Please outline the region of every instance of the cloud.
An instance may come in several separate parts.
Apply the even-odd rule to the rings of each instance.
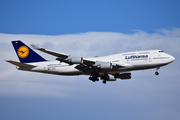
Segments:
[[[102,56],[124,52],[155,49],[161,49],[170,54],[171,54],[177,58],[180,51],[179,47],[180,41],[179,42],[180,36],[180,28],[173,28],[172,30],[162,29],[156,31],[158,32],[150,34],[140,30],[136,30],[134,34],[128,34],[108,32],[91,32],[75,34],[70,34],[53,36],[41,35],[20,35],[6,34],[0,33],[0,40],[1,38],[0,45],[1,63],[3,63],[1,67],[1,79],[6,79],[7,76],[18,76],[19,72],[11,65],[5,62],[6,59],[18,60],[10,41],[15,40],[21,40],[28,45],[31,44],[35,44],[41,47],[60,52],[77,56],[88,57],[98,56]],[[55,57],[36,51],[40,54],[45,58],[52,60],[55,60]],[[21,72],[25,76],[33,75],[35,73],[31,73]],[[44,75],[39,75],[42,76]]]
[[[163,115],[165,120],[175,116],[179,119],[178,111],[180,96],[179,85],[180,83],[179,79],[180,77],[179,72],[180,60],[179,56],[180,52],[180,28],[174,28],[170,30],[166,29],[160,29],[153,33],[146,33],[145,31],[137,30],[132,34],[128,34],[111,32],[92,32],[73,34],[69,34],[53,36],[41,35],[28,35],[0,34],[0,60],[1,66],[0,73],[0,96],[24,96],[35,97],[39,96],[51,98],[62,98],[71,99],[78,102],[78,106],[82,103],[84,106],[88,102],[94,105],[94,111],[98,103],[100,105],[105,105],[111,103],[111,106],[105,106],[108,108],[113,110],[115,116],[119,119],[119,111],[123,113],[126,118],[129,113],[137,117],[138,111],[142,112],[146,116],[150,115],[155,116],[148,119],[154,118],[159,119]],[[174,56],[176,60],[168,66],[162,67],[159,71],[161,75],[157,76],[154,75],[155,70],[139,71],[132,72],[132,80],[124,81],[119,80],[115,82],[109,82],[105,85],[100,82],[96,82],[94,83],[88,80],[88,76],[75,76],[69,77],[44,74],[21,71],[16,70],[15,66],[5,62],[4,60],[14,60],[18,61],[17,57],[11,44],[11,40],[21,40],[28,45],[33,44],[55,51],[73,55],[85,57],[102,56],[124,52],[156,49],[160,49]],[[55,60],[55,57],[36,51],[45,58],[51,60]],[[120,110],[119,107],[125,110],[125,111]],[[136,108],[133,112],[132,107]],[[147,111],[143,111],[143,109],[148,109]],[[98,110],[102,110],[99,107]]]

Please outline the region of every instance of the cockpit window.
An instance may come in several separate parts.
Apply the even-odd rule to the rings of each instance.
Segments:
[[[159,51],[159,53],[163,52],[165,51]]]

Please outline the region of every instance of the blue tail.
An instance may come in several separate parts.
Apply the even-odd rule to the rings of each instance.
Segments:
[[[39,55],[26,45],[22,42],[18,40],[19,41],[12,41],[13,46],[19,59],[21,63],[27,63],[36,62],[47,61]]]

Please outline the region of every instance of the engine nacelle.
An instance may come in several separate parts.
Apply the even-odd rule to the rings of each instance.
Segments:
[[[107,74],[109,75],[105,75],[100,78],[107,81],[116,81],[116,79],[113,75]]]
[[[113,75],[108,75],[109,77],[110,78],[106,81],[116,81],[116,79]]]
[[[109,62],[106,63],[105,61],[104,63],[100,63],[98,66],[98,68],[103,69],[112,69],[113,65],[112,67],[112,63],[107,63]]]
[[[131,79],[131,73],[123,73],[115,75],[115,78],[119,78],[123,80],[124,79]]]
[[[81,57],[69,57],[66,59],[68,63],[75,64],[82,64],[83,62],[83,58]]]

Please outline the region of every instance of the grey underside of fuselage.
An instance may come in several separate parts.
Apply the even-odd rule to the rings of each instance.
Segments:
[[[110,70],[109,69],[105,70],[107,69],[101,70],[102,69],[96,70],[82,71],[78,70],[74,72],[66,72],[50,71],[46,70],[42,71],[37,70],[33,70],[29,68],[18,68],[18,70],[28,71],[35,72],[43,73],[47,74],[62,75],[68,76],[69,74],[69,76],[78,75],[91,75],[92,73],[96,73],[96,72],[100,74],[106,74],[104,73],[110,74],[114,74],[123,72],[127,72],[137,70],[142,70],[151,69],[159,67],[161,67],[168,64],[168,63],[164,64],[157,64],[141,65],[137,65],[129,66],[114,68]]]
[[[84,74],[83,73],[82,71],[72,72],[65,72],[51,71],[45,70],[43,71],[39,70],[35,70],[24,68],[18,68],[18,70],[26,71],[35,72],[47,74],[61,75],[69,76],[80,75]]]
[[[106,70],[101,70],[97,73],[103,74],[106,73],[110,74],[114,74],[118,73],[127,72],[138,70],[143,70],[156,68],[164,66],[170,63],[165,63],[167,64],[156,64],[142,65],[134,65],[130,67],[131,66],[116,68],[118,69]],[[87,75],[91,74],[92,73],[87,73]],[[85,72],[84,74],[86,74]]]
[[[133,68],[129,71],[139,70],[143,70],[156,68],[164,66],[170,63],[163,64],[165,63],[162,64],[156,64],[142,65],[133,65]]]

